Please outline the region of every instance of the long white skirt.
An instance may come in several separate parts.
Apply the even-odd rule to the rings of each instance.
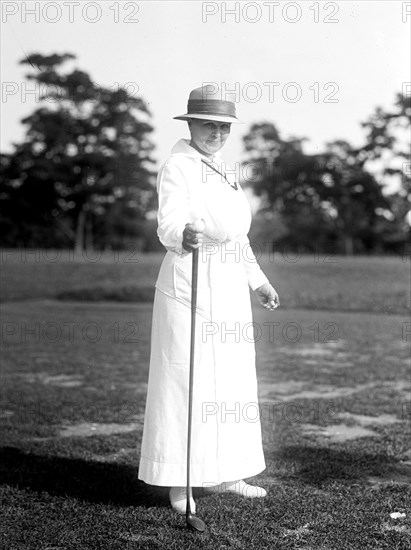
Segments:
[[[265,469],[258,402],[251,306],[248,287],[236,288],[235,283],[224,289],[224,296],[216,293],[204,309],[204,293],[196,319],[196,336],[191,457],[191,486],[202,486],[251,477]],[[186,482],[186,468],[190,335],[190,307],[188,301],[179,300],[156,289],[153,312],[150,366],[144,426],[139,469],[139,478],[149,484],[163,486],[184,486]],[[227,304],[232,303],[231,311],[227,313]]]

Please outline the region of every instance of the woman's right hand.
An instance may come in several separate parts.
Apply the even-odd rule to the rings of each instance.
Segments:
[[[184,249],[190,252],[194,249],[199,248],[203,240],[205,225],[204,221],[202,219],[198,219],[191,223],[187,223],[183,232],[183,238],[182,245]]]

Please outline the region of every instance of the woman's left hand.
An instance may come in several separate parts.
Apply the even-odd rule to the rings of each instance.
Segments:
[[[265,284],[256,289],[255,292],[259,301],[262,306],[271,311],[275,310],[280,304],[279,296],[273,286],[269,283],[265,283]]]

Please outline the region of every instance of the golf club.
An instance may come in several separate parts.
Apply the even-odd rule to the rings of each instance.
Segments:
[[[190,354],[189,389],[188,420],[187,449],[187,473],[186,496],[187,503],[186,506],[186,521],[187,527],[200,532],[204,531],[206,527],[205,523],[191,511],[190,494],[190,473],[191,451],[192,408],[193,394],[194,364],[195,338],[195,322],[197,302],[198,259],[199,253],[198,249],[193,249],[192,258],[192,281],[191,304],[191,331]]]

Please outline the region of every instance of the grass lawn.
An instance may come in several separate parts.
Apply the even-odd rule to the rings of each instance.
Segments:
[[[0,301],[35,299],[48,297],[64,300],[98,301],[107,300],[129,302],[152,301],[154,283],[163,257],[163,253],[143,254],[131,250],[122,252],[96,252],[74,258],[71,251],[12,251],[5,249],[0,251],[0,265],[2,273],[2,285],[0,289]],[[291,307],[408,314],[410,305],[410,258],[397,256],[389,257],[351,257],[324,255],[287,256],[277,253],[271,256],[265,254],[260,256],[257,252],[260,264],[280,294],[283,309]]]
[[[146,391],[152,302],[114,301],[124,296],[121,285],[152,287],[161,256],[156,254],[131,265],[109,261],[39,263],[5,262],[2,267],[2,445],[1,449],[2,543],[5,550],[159,549],[194,549],[381,550],[409,549],[411,536],[410,361],[410,321],[407,310],[409,264],[394,258],[341,258],[333,265],[306,257],[295,263],[262,259],[282,298],[282,307],[273,314],[255,306],[260,408],[267,469],[251,481],[267,487],[267,498],[251,502],[232,495],[196,495],[198,513],[208,525],[202,536],[186,530],[184,519],[170,509],[166,488],[150,487],[136,479]],[[97,301],[95,288],[118,288],[111,301]],[[61,300],[55,298],[71,288],[79,292]],[[92,301],[77,301],[88,287]],[[405,513],[405,517],[391,518],[393,512]]]

